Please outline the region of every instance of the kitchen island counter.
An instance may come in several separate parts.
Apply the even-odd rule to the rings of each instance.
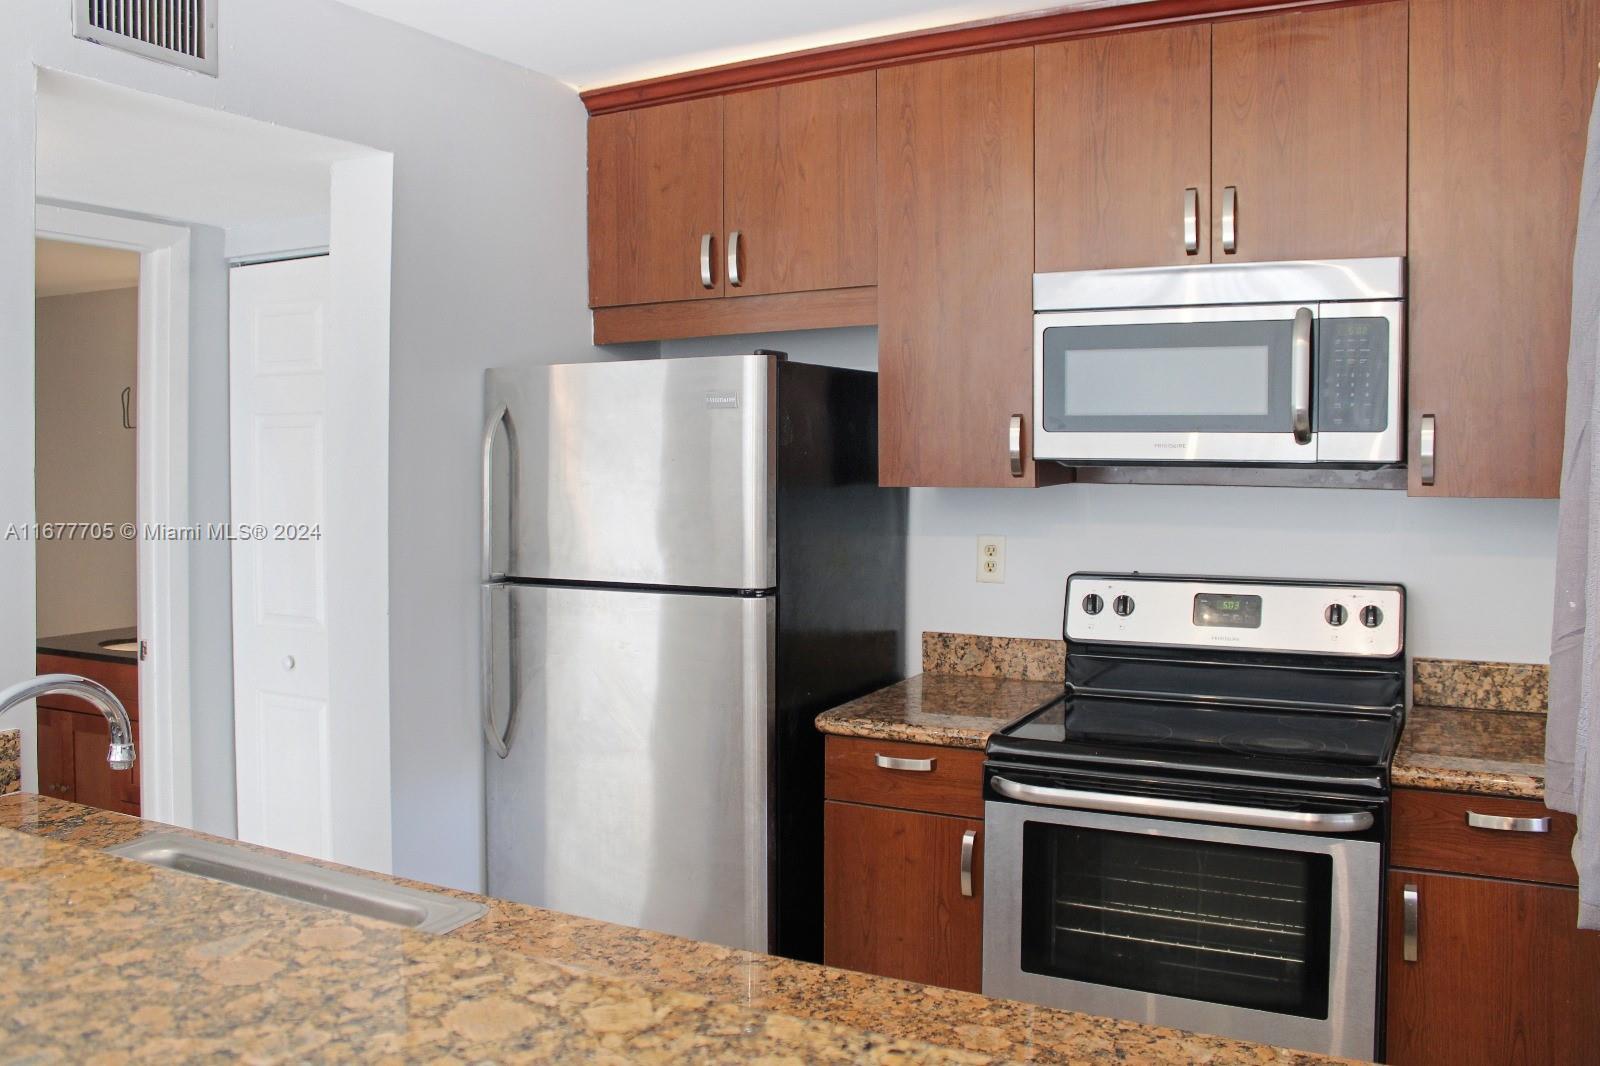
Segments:
[[[1312,1063],[1329,1061],[1319,1056],[998,1000],[769,957],[454,892],[490,904],[490,914],[442,937],[420,934],[102,855],[97,849],[171,827],[31,795],[0,798],[0,831],[0,942],[15,971],[0,987],[0,1016],[10,1019],[3,1058],[80,1062],[90,1050],[120,1051],[130,1058],[175,1061],[225,1054],[266,1060],[389,1059],[685,1061],[928,1062],[1107,1062]]]

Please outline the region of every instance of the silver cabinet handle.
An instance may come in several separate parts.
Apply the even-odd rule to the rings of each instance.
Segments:
[[[484,582],[501,580],[505,574],[493,570],[493,522],[495,510],[495,483],[493,467],[493,446],[499,431],[503,428],[507,436],[510,487],[507,565],[511,570],[516,548],[515,524],[518,475],[516,430],[508,407],[502,404],[485,424],[482,440],[482,508],[481,549],[481,578]]]
[[[707,232],[701,236],[700,253],[700,282],[704,288],[710,289],[714,288],[713,261],[713,234]]]
[[[741,231],[735,230],[729,234],[727,257],[727,268],[726,277],[729,285],[736,287],[742,286],[742,273],[740,265]]]
[[[1011,476],[1018,478],[1023,476],[1022,440],[1023,434],[1023,415],[1015,414],[1010,417],[1008,432],[1008,445],[1009,463]]]
[[[1435,415],[1426,414],[1421,417],[1419,431],[1419,480],[1423,486],[1435,485],[1436,423]]]
[[[968,829],[963,833],[960,858],[960,891],[963,896],[970,897],[974,896],[973,885],[973,869],[975,845],[977,831]]]
[[[1296,311],[1293,324],[1291,347],[1291,364],[1292,428],[1293,438],[1297,444],[1308,444],[1312,440],[1310,410],[1313,313],[1310,308],[1302,307]]]
[[[1363,832],[1373,824],[1373,815],[1368,811],[1317,812],[1265,809],[1147,796],[1113,794],[1027,785],[996,776],[990,779],[996,790],[1010,798],[1039,805],[1196,821],[1207,821],[1246,826],[1326,833]]]
[[[1221,228],[1222,246],[1224,253],[1231,254],[1237,252],[1237,190],[1235,186],[1229,185],[1224,188],[1222,202]]]
[[[1417,885],[1408,883],[1403,886],[1403,906],[1402,925],[1403,943],[1402,952],[1404,961],[1413,963],[1418,961],[1419,921],[1419,890]]]
[[[888,756],[881,754],[875,754],[875,764],[880,768],[894,770],[917,772],[930,772],[934,770],[937,760],[932,758],[916,759],[911,759]]]
[[[1466,822],[1470,827],[1498,831],[1540,834],[1549,833],[1552,820],[1548,817],[1527,818],[1484,814],[1469,810],[1466,814]]]
[[[1199,191],[1197,187],[1190,187],[1185,190],[1183,220],[1185,253],[1191,255],[1199,253]]]

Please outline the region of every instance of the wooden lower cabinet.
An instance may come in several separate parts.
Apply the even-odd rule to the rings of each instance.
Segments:
[[[39,761],[39,791],[42,795],[136,816],[140,814],[140,789],[138,765],[127,771],[112,771],[106,761],[109,738],[108,726],[103,716],[41,706],[37,713],[37,749]],[[138,722],[132,723],[136,746],[139,732]]]
[[[981,990],[982,964],[981,820],[830,801],[825,803],[825,963],[884,976],[976,992]],[[963,844],[971,833],[970,896],[963,891]]]
[[[1577,930],[1577,891],[1566,887],[1393,868],[1388,879],[1388,932],[1387,1062],[1399,1066],[1448,1063],[1452,1066],[1580,1063],[1600,1060],[1600,933]],[[1417,943],[1415,962],[1404,959],[1404,894],[1410,886],[1416,893]]]

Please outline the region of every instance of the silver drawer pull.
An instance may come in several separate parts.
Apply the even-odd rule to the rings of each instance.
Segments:
[[[1484,814],[1469,810],[1466,814],[1466,823],[1474,828],[1500,831],[1541,834],[1550,832],[1550,817],[1525,818]]]
[[[1022,477],[1024,472],[1022,449],[1022,442],[1024,427],[1024,419],[1022,414],[1013,414],[1010,419],[1008,429],[1008,445],[1009,465],[1011,476],[1018,478]]]
[[[1417,885],[1408,883],[1403,885],[1402,929],[1403,939],[1402,950],[1404,962],[1418,962],[1419,920],[1419,890]]]
[[[1436,417],[1432,414],[1426,414],[1421,417],[1419,432],[1419,481],[1424,486],[1433,486],[1436,481]]]
[[[705,233],[701,237],[699,262],[700,266],[700,282],[703,288],[708,289],[714,288],[713,258],[713,234]]]
[[[1230,185],[1223,189],[1221,221],[1221,241],[1224,254],[1234,254],[1237,250],[1237,187]]]
[[[741,252],[741,231],[733,230],[730,234],[728,240],[727,260],[725,277],[730,285],[734,287],[742,287]]]
[[[875,754],[875,764],[880,768],[894,770],[917,772],[930,772],[934,770],[936,763],[935,758],[911,759],[888,756],[881,754]]]
[[[977,834],[977,830],[967,830],[963,833],[960,856],[960,891],[962,896],[971,898],[974,894],[973,887],[973,870],[975,843]]]

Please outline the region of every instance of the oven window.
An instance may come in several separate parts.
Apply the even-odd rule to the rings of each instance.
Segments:
[[[1327,1017],[1332,870],[1331,856],[1030,822],[1024,828],[1022,968],[1028,972],[1113,987],[1319,1019]]]
[[[1292,322],[1273,319],[1249,321],[1050,327],[1043,332],[1043,427],[1048,432],[1287,432],[1291,426],[1289,366]]]

